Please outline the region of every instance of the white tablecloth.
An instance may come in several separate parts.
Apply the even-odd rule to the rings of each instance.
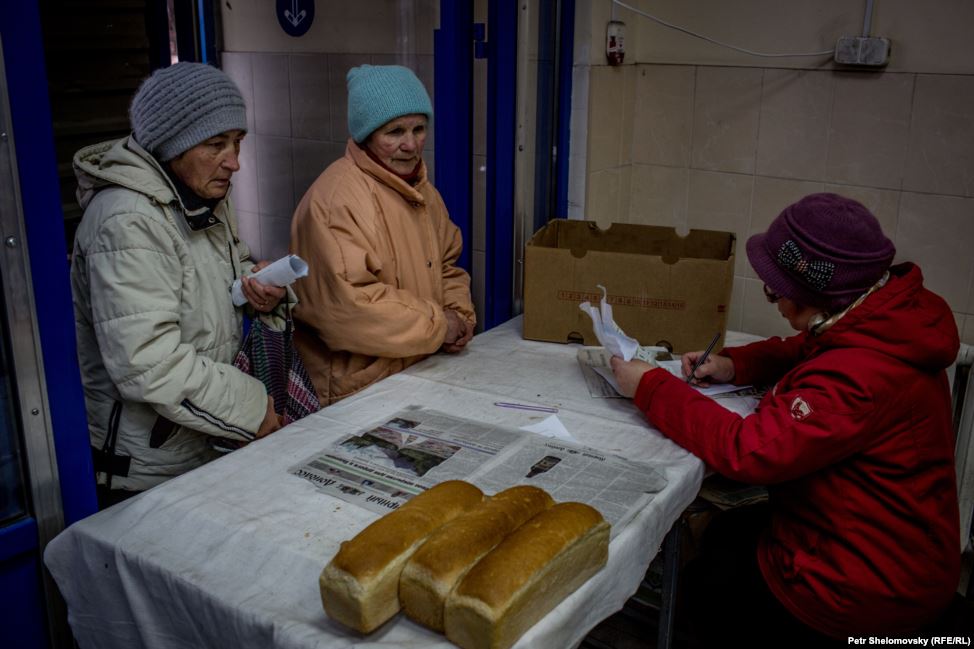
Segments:
[[[360,393],[216,461],[70,526],[47,546],[44,558],[68,605],[70,626],[83,649],[187,648],[270,649],[415,647],[452,647],[443,636],[399,616],[369,636],[361,636],[330,620],[322,610],[317,584],[320,571],[338,550],[339,543],[355,535],[379,515],[318,492],[310,482],[287,473],[287,469],[346,434],[383,421],[404,406],[419,405],[459,416],[515,427],[539,421],[548,414],[494,407],[495,400],[557,406],[559,418],[580,443],[655,465],[666,477],[669,485],[611,542],[608,565],[524,635],[516,647],[563,649],[576,645],[593,626],[616,611],[634,593],[670,526],[698,492],[705,469],[701,461],[652,430],[629,400],[590,398],[576,360],[577,346],[522,340],[520,317],[473,339],[465,352],[454,356],[439,354]]]

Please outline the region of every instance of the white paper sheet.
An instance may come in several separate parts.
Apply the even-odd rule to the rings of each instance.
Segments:
[[[549,437],[552,437],[575,443],[578,442],[565,427],[558,417],[559,416],[553,414],[540,422],[533,424],[519,427],[520,429]]]
[[[626,335],[618,325],[614,322],[611,305],[607,302],[607,289],[601,285],[597,285],[602,291],[603,295],[598,308],[587,301],[580,304],[579,308],[591,317],[593,324],[593,329],[598,340],[612,355],[620,357],[627,361],[631,360],[639,347],[638,341]]]
[[[262,283],[280,287],[289,286],[297,279],[308,275],[308,264],[297,255],[287,255],[272,263],[250,276]],[[248,301],[242,291],[241,279],[237,279],[233,284],[231,290],[232,298],[234,306],[241,306]]]

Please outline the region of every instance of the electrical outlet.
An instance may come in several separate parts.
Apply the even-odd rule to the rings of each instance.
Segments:
[[[888,65],[891,47],[889,39],[877,37],[861,37],[844,36],[839,38],[836,44],[834,56],[835,62],[840,64],[870,67],[880,67]]]

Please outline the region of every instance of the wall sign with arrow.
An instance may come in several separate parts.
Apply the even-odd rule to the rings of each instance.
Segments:
[[[305,34],[310,28],[314,18],[315,11],[314,0],[276,0],[276,12],[278,21],[282,29],[291,36],[299,37]]]

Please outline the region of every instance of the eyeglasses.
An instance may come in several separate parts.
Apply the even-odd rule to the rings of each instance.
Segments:
[[[769,303],[774,303],[778,302],[781,298],[781,296],[774,292],[765,284],[764,284],[763,288],[764,294]]]

